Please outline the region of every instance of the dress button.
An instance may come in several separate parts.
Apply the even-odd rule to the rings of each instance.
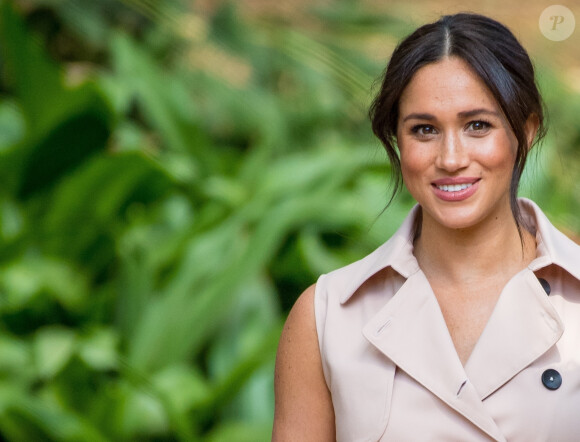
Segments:
[[[548,369],[542,373],[542,383],[547,389],[554,390],[558,389],[562,383],[562,378],[559,372],[553,369]]]
[[[545,291],[547,295],[550,295],[551,291],[551,289],[550,285],[546,279],[542,278],[538,278],[539,281]]]

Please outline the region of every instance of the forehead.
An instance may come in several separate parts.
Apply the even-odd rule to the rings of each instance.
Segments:
[[[447,57],[440,61],[423,66],[413,76],[411,80],[404,90],[399,101],[400,116],[405,113],[418,111],[439,114],[447,111],[460,112],[479,107],[486,107],[496,111],[499,107],[493,95],[483,81],[465,61],[457,57]]]

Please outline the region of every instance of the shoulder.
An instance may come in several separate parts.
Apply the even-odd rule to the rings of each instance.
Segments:
[[[301,345],[306,344],[310,347],[317,342],[314,311],[314,298],[317,285],[313,284],[302,293],[296,301],[288,316],[283,329],[278,350],[278,359],[285,359],[287,354],[292,352],[297,343]]]
[[[331,397],[324,378],[315,324],[314,307],[315,285],[312,285],[302,293],[290,311],[281,336],[276,360],[275,377],[275,410],[273,440],[277,441],[290,440],[319,441],[334,440],[334,414]]]
[[[288,317],[288,321],[294,322],[294,321],[298,322],[304,320],[306,316],[313,320],[314,310],[314,299],[316,291],[316,284],[312,284],[302,293],[296,301]]]

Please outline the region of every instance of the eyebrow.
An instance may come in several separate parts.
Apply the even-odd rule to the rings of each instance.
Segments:
[[[499,113],[483,108],[478,108],[472,110],[459,112],[457,115],[461,118],[469,118],[478,115],[485,114],[494,116],[499,117]],[[412,113],[404,117],[403,122],[412,119],[426,120],[429,121],[436,120],[436,117],[434,115],[427,113]]]

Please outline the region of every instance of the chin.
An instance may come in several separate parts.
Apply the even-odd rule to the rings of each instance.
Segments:
[[[471,210],[464,208],[451,208],[444,210],[437,210],[431,213],[436,216],[431,216],[435,222],[446,228],[457,230],[467,229],[475,227],[482,222],[482,218],[479,214],[475,213]]]
[[[444,224],[444,226],[448,228],[448,229],[457,230],[467,230],[471,228],[475,227],[479,224],[476,222],[471,222],[467,221],[463,222],[459,221],[460,222],[456,222]]]

